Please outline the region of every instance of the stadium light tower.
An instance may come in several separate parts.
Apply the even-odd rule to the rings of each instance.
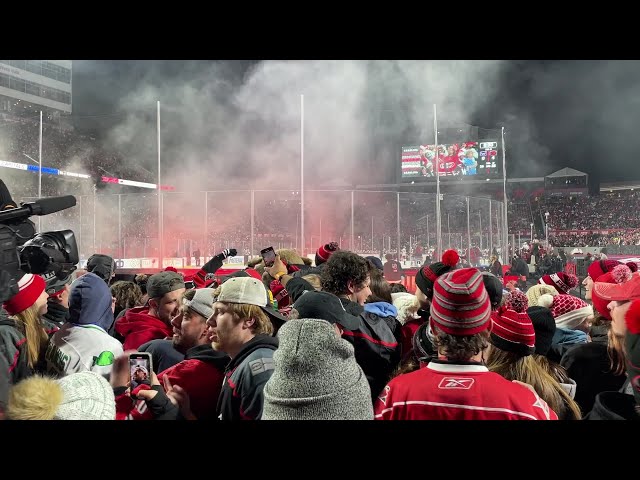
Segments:
[[[532,223],[534,222],[530,223],[530,230],[531,244],[533,241],[533,231],[534,223]]]
[[[549,229],[548,231],[549,223],[549,217],[550,215],[548,211],[546,212],[545,213],[545,236],[547,244],[547,249],[549,249],[549,244],[550,246],[549,239]]]

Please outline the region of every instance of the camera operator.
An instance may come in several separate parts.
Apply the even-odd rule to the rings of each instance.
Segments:
[[[9,316],[4,318],[0,318],[0,355],[3,355],[9,367],[7,374],[11,385],[40,371],[44,371],[44,356],[49,338],[58,328],[41,317],[47,312],[47,305],[48,295],[45,290],[46,284],[41,276],[28,273],[22,276],[18,283],[18,293],[2,304]]]
[[[47,215],[76,206],[76,197],[68,196],[41,198],[34,202],[22,203],[18,206],[13,200],[4,182],[0,178],[0,301],[4,305],[0,310],[0,354],[6,362],[7,368],[1,367],[0,378],[7,378],[12,385],[34,373],[46,371],[45,354],[49,337],[57,331],[58,327],[43,317],[48,310],[47,284],[41,274],[48,278],[65,279],[75,269],[79,259],[75,234],[70,230],[55,231],[36,233],[35,225],[28,217]]]

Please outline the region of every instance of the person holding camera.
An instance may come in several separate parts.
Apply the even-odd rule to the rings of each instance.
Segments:
[[[0,311],[0,353],[6,361],[8,366],[8,372],[0,372],[0,376],[7,376],[12,385],[19,381],[32,375],[43,368],[44,355],[50,335],[58,330],[56,326],[42,318],[47,311],[47,305],[48,295],[45,290],[46,284],[41,276],[28,273],[23,275],[18,282],[18,293],[2,304],[4,309]]]

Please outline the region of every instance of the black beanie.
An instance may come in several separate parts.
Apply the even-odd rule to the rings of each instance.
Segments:
[[[412,339],[413,353],[418,360],[425,358],[426,359],[430,359],[437,353],[428,334],[429,322],[427,321],[421,325],[416,331]]]
[[[531,306],[526,311],[532,321],[535,332],[535,353],[541,355],[546,356],[552,345],[552,339],[556,330],[556,324],[552,314],[548,308],[540,306]]]
[[[371,256],[364,257],[373,264],[378,270],[383,271],[384,269],[383,265],[381,261],[378,257],[372,256]]]
[[[428,266],[424,265],[419,269],[415,277],[415,282],[418,287],[425,295],[430,300],[433,296],[433,291],[434,283],[438,277],[452,270],[457,264],[459,260],[459,256],[455,250],[448,250],[443,253],[442,262],[435,262]]]
[[[502,283],[499,278],[489,272],[482,272],[484,285],[489,297],[491,305],[491,310],[496,310],[500,305],[502,301],[503,293],[503,287]]]

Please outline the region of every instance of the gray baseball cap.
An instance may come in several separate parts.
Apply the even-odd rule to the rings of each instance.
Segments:
[[[159,298],[171,292],[185,287],[184,279],[180,274],[169,271],[165,271],[152,275],[147,282],[147,291],[149,298]]]

